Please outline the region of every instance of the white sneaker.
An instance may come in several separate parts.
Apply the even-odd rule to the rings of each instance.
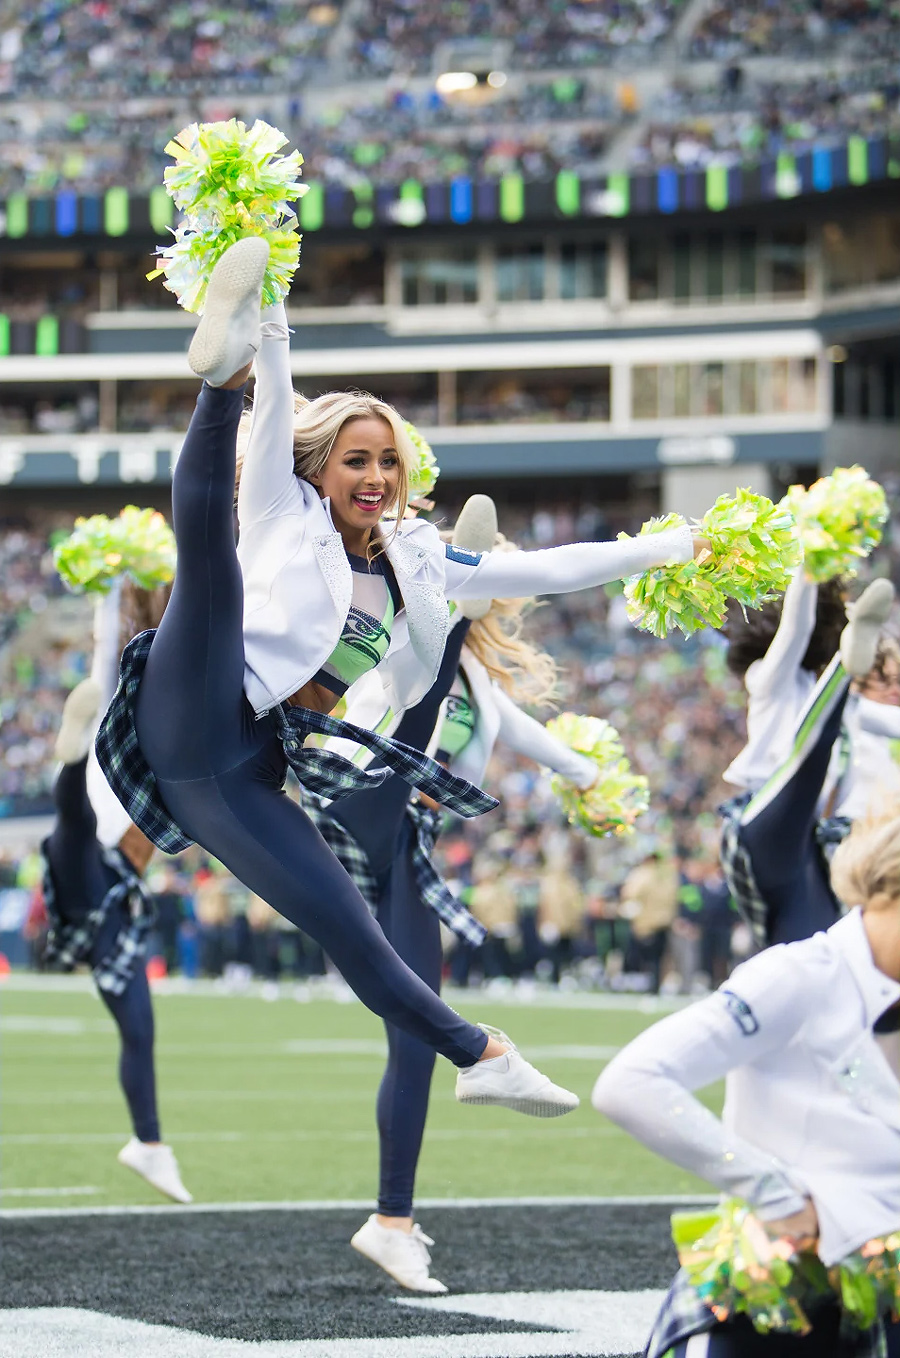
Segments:
[[[476,494],[468,498],[461,510],[452,534],[452,546],[479,553],[489,551],[494,548],[498,525],[496,508],[492,498],[483,494]],[[490,611],[492,599],[469,599],[460,601],[457,606],[463,618],[474,620],[481,619]]]
[[[172,1148],[164,1143],[153,1145],[143,1143],[133,1136],[117,1155],[120,1164],[133,1170],[159,1191],[179,1203],[188,1204],[193,1201],[192,1195],[187,1191],[181,1179],[178,1165]]]
[[[211,386],[220,386],[254,359],[260,343],[260,315],[262,286],[269,255],[269,246],[262,237],[251,236],[241,239],[228,249],[216,263],[209,280],[204,311],[191,343],[188,358],[191,368]]]
[[[460,1103],[503,1106],[533,1117],[555,1117],[565,1115],[579,1106],[580,1101],[577,1095],[555,1084],[524,1059],[505,1034],[482,1023],[481,1028],[490,1035],[510,1044],[510,1050],[499,1056],[459,1069],[456,1086],[456,1098]]]
[[[55,756],[64,764],[76,764],[86,757],[90,748],[94,727],[101,701],[101,688],[93,678],[87,678],[79,683],[69,694],[64,703],[61,723],[55,743]]]
[[[355,1250],[379,1266],[400,1284],[410,1290],[425,1293],[447,1293],[447,1287],[428,1273],[431,1259],[428,1247],[434,1244],[416,1222],[410,1232],[382,1226],[374,1213],[353,1236],[350,1243]]]
[[[840,643],[840,654],[842,663],[848,674],[855,678],[863,678],[874,666],[880,633],[890,614],[894,599],[894,587],[888,579],[877,579],[869,584],[857,600],[847,606],[848,623],[841,634]]]

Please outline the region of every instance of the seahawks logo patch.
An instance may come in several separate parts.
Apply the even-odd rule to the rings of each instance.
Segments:
[[[469,565],[473,566],[478,564],[482,558],[482,554],[471,550],[458,547],[451,544],[445,544],[445,557],[450,560],[460,564]]]
[[[720,993],[724,1000],[729,1013],[736,1023],[744,1036],[753,1036],[759,1031],[760,1025],[749,1005],[735,993],[724,988]]]

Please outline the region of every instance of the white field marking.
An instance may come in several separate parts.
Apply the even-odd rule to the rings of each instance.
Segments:
[[[235,1214],[265,1212],[313,1212],[351,1210],[370,1213],[376,1204],[372,1199],[294,1201],[177,1204],[19,1209],[0,1209],[0,1219],[18,1219],[36,1217],[107,1216],[128,1216],[215,1213]],[[462,1210],[535,1207],[634,1206],[703,1206],[716,1204],[721,1199],[716,1195],[669,1195],[634,1196],[571,1196],[488,1198],[417,1198],[416,1207],[421,1210],[440,1209]]]
[[[113,1031],[112,1021],[88,1020],[76,1017],[25,1015],[8,1015],[0,1015],[0,1033],[32,1033],[40,1035],[79,1036],[90,1033]]]
[[[358,1057],[383,1061],[388,1053],[386,1043],[380,1039],[324,1039],[287,1039],[282,1041],[249,1043],[168,1043],[164,1041],[156,1044],[156,1053],[163,1056],[256,1054],[270,1056],[323,1056],[331,1058]],[[608,1061],[621,1050],[621,1045],[597,1044],[545,1044],[526,1046],[527,1057],[540,1060]],[[13,1031],[39,1035],[47,1034],[78,1036],[87,1031],[100,1032],[114,1038],[115,1031],[113,1023],[78,1026],[79,1020],[63,1019],[26,1019],[20,1024],[12,1022],[0,1023],[0,1031]],[[109,1043],[82,1043],[78,1051],[101,1053],[107,1050]]]
[[[0,1188],[0,1197],[51,1196],[78,1196],[95,1195],[103,1192],[101,1188],[94,1186],[73,1186],[56,1188],[46,1187],[16,1188]]]
[[[326,1139],[330,1142],[363,1143],[371,1141],[374,1134],[367,1130],[337,1132],[330,1129],[297,1130],[292,1128],[287,1130],[247,1131],[170,1131],[171,1143],[176,1146],[184,1142],[213,1143],[249,1143],[320,1142]],[[506,1140],[534,1139],[546,1136],[585,1139],[618,1134],[619,1129],[610,1124],[598,1122],[596,1126],[560,1127],[556,1119],[534,1125],[486,1128],[434,1129],[427,1132],[430,1140],[452,1141],[482,1138]],[[122,1140],[122,1132],[83,1132],[79,1133],[14,1133],[1,1136],[4,1145],[56,1145],[114,1143]]]
[[[407,1303],[425,1311],[460,1314],[555,1328],[555,1332],[525,1332],[354,1339],[246,1341],[210,1337],[193,1332],[74,1308],[22,1308],[0,1312],[0,1341],[10,1341],[3,1351],[24,1358],[120,1358],[121,1353],[133,1353],[143,1358],[502,1358],[550,1358],[554,1355],[594,1358],[640,1349],[664,1294],[660,1291],[626,1292],[574,1292],[484,1294]]]
[[[650,1014],[670,1012],[694,1001],[694,997],[584,991],[566,992],[540,988],[526,996],[513,990],[507,993],[489,993],[484,990],[447,987],[442,994],[454,1007],[493,1006],[528,1009],[536,1007],[554,1009],[621,1010]],[[261,1001],[263,984],[255,982],[245,989],[228,989],[216,980],[186,981],[178,976],[153,982],[154,998],[182,997]],[[46,976],[16,971],[0,981],[1,992],[97,994],[89,976]],[[313,984],[303,1002],[348,1003],[345,991],[338,998],[325,986]],[[295,1003],[294,990],[305,982],[286,983],[280,999]],[[263,1001],[269,1009],[273,1002]]]

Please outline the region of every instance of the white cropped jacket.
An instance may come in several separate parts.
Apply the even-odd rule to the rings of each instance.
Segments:
[[[340,534],[334,529],[328,501],[320,499],[314,487],[294,476],[292,451],[293,395],[284,307],[267,312],[285,338],[264,333],[257,358],[257,382],[253,421],[238,494],[239,557],[244,583],[245,693],[259,716],[299,689],[327,661],[338,641],[351,604],[352,574]],[[621,542],[576,544],[532,552],[484,554],[470,562],[449,559],[435,527],[418,519],[403,523],[387,550],[405,604],[395,621],[389,651],[379,668],[390,708],[399,713],[423,697],[437,675],[448,628],[447,599],[521,597],[581,590],[667,564],[691,560],[694,547],[687,527]]]

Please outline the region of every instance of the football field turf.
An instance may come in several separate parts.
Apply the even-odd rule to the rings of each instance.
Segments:
[[[213,986],[156,991],[157,1065],[163,1134],[173,1144],[196,1206],[173,1208],[114,1159],[130,1131],[115,1074],[117,1039],[111,1022],[86,981],[13,978],[0,989],[3,1287],[0,1333],[1,1358],[103,1358],[125,1351],[153,1358],[434,1358],[635,1353],[675,1264],[667,1229],[670,1202],[613,1203],[602,1199],[702,1197],[709,1187],[649,1154],[595,1113],[588,1102],[593,1079],[615,1050],[664,1012],[652,1002],[589,996],[543,996],[531,1005],[466,992],[450,998],[463,1014],[508,1030],[527,1056],[582,1097],[582,1107],[564,1119],[526,1119],[504,1110],[456,1105],[451,1066],[438,1060],[418,1185],[418,1218],[436,1241],[433,1271],[452,1291],[423,1305],[347,1247],[348,1238],[373,1207],[377,1162],[373,1106],[385,1052],[380,1023],[360,1005],[327,999],[263,1001],[259,993],[227,994]]]

